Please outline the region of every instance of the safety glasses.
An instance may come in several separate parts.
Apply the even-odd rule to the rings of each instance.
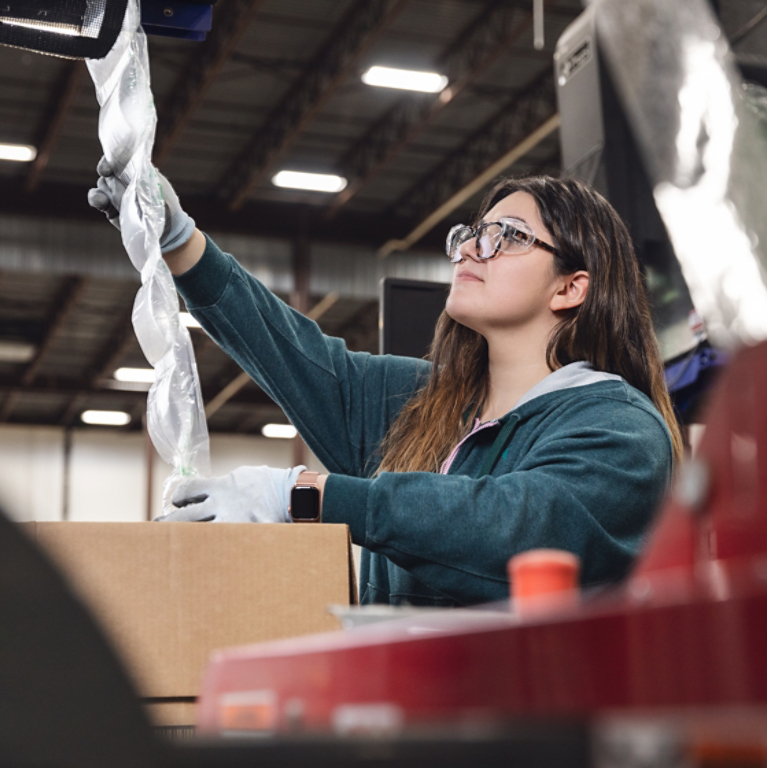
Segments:
[[[557,255],[557,249],[537,238],[527,223],[516,218],[504,218],[497,222],[483,222],[476,228],[461,224],[455,226],[449,231],[446,241],[446,253],[451,263],[458,263],[464,260],[459,250],[463,244],[472,239],[476,240],[476,257],[482,260],[486,260],[496,257],[499,253],[522,254],[529,252],[536,246]]]

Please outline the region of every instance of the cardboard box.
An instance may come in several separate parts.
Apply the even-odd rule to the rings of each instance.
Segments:
[[[52,557],[99,620],[131,674],[142,697],[152,699],[157,721],[178,726],[177,719],[190,719],[190,705],[198,694],[204,665],[213,649],[337,629],[340,622],[326,613],[326,605],[357,601],[348,527],[340,525],[43,522],[22,524],[24,529]]]
[[[151,723],[156,727],[164,728],[197,726],[197,704],[196,699],[190,699],[169,701],[153,699],[145,699],[144,703]]]

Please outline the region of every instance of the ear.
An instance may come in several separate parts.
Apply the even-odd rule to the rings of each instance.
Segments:
[[[581,270],[572,274],[564,276],[560,280],[557,291],[552,298],[550,305],[550,309],[555,312],[574,308],[582,304],[586,297],[589,285],[589,274],[585,271]]]

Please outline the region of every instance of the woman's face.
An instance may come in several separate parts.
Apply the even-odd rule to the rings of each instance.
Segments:
[[[472,239],[459,246],[463,261],[455,265],[451,289],[446,306],[447,312],[451,318],[483,335],[492,330],[516,328],[541,320],[554,318],[550,304],[560,282],[555,272],[552,254],[537,246],[522,254],[499,253],[495,258],[481,260],[476,257],[476,241]],[[536,202],[529,193],[518,191],[501,200],[486,215],[482,221],[491,222],[508,217],[524,220],[537,238],[551,245],[555,245],[553,238],[541,221]]]

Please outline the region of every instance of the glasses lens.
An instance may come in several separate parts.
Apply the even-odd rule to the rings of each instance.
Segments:
[[[524,253],[528,251],[533,247],[535,239],[534,233],[526,223],[520,220],[514,219],[504,219],[502,223],[503,225],[503,237],[499,250],[505,253]]]
[[[498,253],[498,246],[501,241],[502,228],[498,223],[492,222],[488,222],[479,226],[477,231],[479,235],[480,249],[479,253],[477,254],[480,259],[489,259]]]
[[[472,229],[465,225],[457,225],[451,229],[448,235],[446,243],[446,252],[451,262],[460,262],[463,258],[459,252],[462,244],[474,237],[474,233]]]

